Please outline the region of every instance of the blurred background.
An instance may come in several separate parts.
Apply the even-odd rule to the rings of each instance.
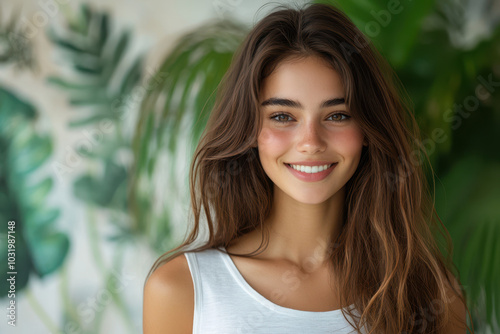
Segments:
[[[254,1],[230,0],[138,1],[0,0],[0,303],[4,316],[0,324],[0,333],[142,333],[142,291],[146,275],[158,256],[178,245],[191,226],[188,175],[192,154],[213,104],[217,85],[230,63],[233,53],[251,27],[277,4],[302,4],[306,1]],[[464,286],[476,333],[500,333],[500,122],[500,0],[343,0],[335,2],[374,43],[395,69],[412,100],[423,137],[422,143],[431,159],[434,170],[437,212],[453,239],[453,258]],[[15,311],[15,327],[8,324]]]

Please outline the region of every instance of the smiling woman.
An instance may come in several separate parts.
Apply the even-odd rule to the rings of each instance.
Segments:
[[[459,282],[452,273],[453,262],[442,255],[433,234],[439,222],[421,165],[406,164],[419,149],[419,131],[411,109],[406,106],[398,92],[393,72],[374,47],[342,12],[329,5],[308,4],[299,9],[278,8],[256,24],[242,44],[220,86],[216,103],[195,153],[190,173],[191,202],[195,220],[193,230],[183,244],[160,257],[151,269],[144,290],[144,333],[441,333],[465,333],[467,308]],[[202,209],[206,215],[209,233],[207,241],[195,249],[188,249],[199,233]]]

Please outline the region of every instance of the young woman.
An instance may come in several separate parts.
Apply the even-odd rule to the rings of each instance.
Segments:
[[[398,82],[389,66],[367,39],[341,11],[329,5],[308,4],[298,10],[280,6],[255,25],[235,55],[219,89],[216,103],[195,153],[190,173],[191,196],[195,222],[193,230],[183,244],[160,257],[149,272],[144,291],[144,333],[432,333],[453,334],[466,333],[466,304],[459,280],[452,274],[451,241],[433,206],[433,195],[428,189],[422,162],[429,160],[419,144],[419,132],[411,110],[404,102]],[[198,248],[188,249],[198,236],[202,207],[207,219],[208,239]],[[434,237],[440,222],[447,242],[448,257],[443,256]]]

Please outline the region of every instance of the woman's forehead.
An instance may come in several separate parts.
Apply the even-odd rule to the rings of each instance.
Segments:
[[[318,61],[315,59],[310,58],[303,60],[283,63],[278,67],[267,77],[262,81],[260,89],[260,98],[261,102],[267,99],[274,98],[284,98],[302,101],[313,100],[315,101],[319,99],[323,101],[335,98],[344,98],[344,88],[342,79],[336,71],[322,61]]]

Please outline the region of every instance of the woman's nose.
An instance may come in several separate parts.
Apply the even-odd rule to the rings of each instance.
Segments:
[[[312,154],[325,150],[326,146],[326,141],[323,137],[322,132],[321,125],[313,122],[309,122],[308,124],[304,124],[298,131],[299,141],[298,139],[297,149],[302,152]]]

